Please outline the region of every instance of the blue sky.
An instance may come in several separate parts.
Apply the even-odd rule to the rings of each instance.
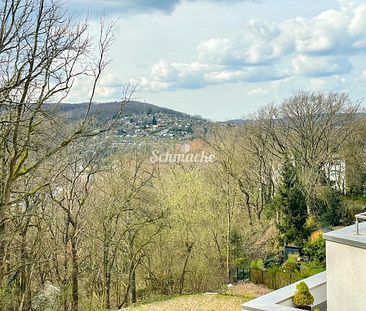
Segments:
[[[279,102],[299,89],[324,90],[335,90],[349,93],[355,99],[361,99],[366,81],[366,0],[256,0],[113,0],[70,0],[68,6],[73,15],[90,15],[92,24],[96,24],[100,15],[105,14],[109,20],[116,20],[116,39],[110,53],[111,63],[105,72],[98,91],[97,100],[101,102],[120,99],[124,85],[129,82],[139,85],[134,97],[139,100],[216,120],[224,120],[246,116],[261,106],[273,102]],[[77,81],[75,90],[70,94],[69,100],[77,102],[85,100],[87,96],[87,86],[85,81]]]

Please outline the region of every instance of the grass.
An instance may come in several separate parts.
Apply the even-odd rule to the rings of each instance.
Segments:
[[[251,284],[248,285],[242,284],[229,289],[224,294],[216,294],[212,293],[188,295],[177,296],[167,300],[134,306],[126,309],[130,311],[242,311],[241,304],[265,293],[269,291],[262,286],[258,286]]]
[[[197,294],[193,295],[187,295],[181,296],[174,298],[161,302],[157,302],[131,307],[126,310],[134,311],[204,311],[238,311],[242,310],[241,305],[243,303],[254,298],[255,297],[245,297],[217,294]]]

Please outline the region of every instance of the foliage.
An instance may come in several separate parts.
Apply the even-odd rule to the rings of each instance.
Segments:
[[[366,197],[360,196],[349,196],[347,195],[342,198],[344,208],[342,217],[341,222],[344,225],[350,225],[354,223],[354,215],[360,213],[365,212],[366,210],[365,208],[366,204]]]
[[[295,282],[311,276],[318,273],[324,271],[324,267],[305,268],[305,269],[300,271],[290,272],[279,269],[280,268],[275,266],[267,270],[250,269],[250,282],[257,284],[262,284],[272,289],[278,289],[285,286],[289,285]]]
[[[235,267],[243,268],[247,268],[249,266],[250,262],[250,261],[246,253],[245,253],[243,245],[244,245],[242,236],[238,230],[233,230],[230,235],[231,256]]]
[[[250,265],[252,269],[263,270],[264,270],[264,263],[262,259],[259,259],[252,261]]]
[[[320,263],[316,260],[314,261],[301,263],[300,273],[302,279],[307,278],[315,274],[321,273],[321,272],[325,271],[325,267],[324,264]]]
[[[278,188],[276,196],[275,196],[272,208],[280,213],[280,219],[278,225],[280,243],[302,245],[305,238],[306,240],[309,234],[306,226],[307,212],[306,200],[300,184],[298,180],[296,170],[291,161],[287,158],[283,164],[281,175],[281,182]]]
[[[270,273],[276,273],[280,271],[281,271],[281,266],[276,264],[272,265],[271,267],[267,268],[267,271]]]
[[[243,269],[248,268],[248,267],[250,264],[250,263],[247,257],[239,257],[234,260],[234,267],[235,267]]]
[[[279,267],[281,264],[281,259],[277,256],[271,256],[273,257],[266,258],[264,261],[265,268],[269,269],[270,268],[275,267]]]
[[[323,187],[319,192],[316,203],[317,220],[321,227],[335,226],[340,224],[343,212],[343,206],[340,193],[330,187]]]
[[[309,215],[306,221],[306,226],[309,232],[312,232],[318,229],[318,228],[317,224],[313,215]]]
[[[301,282],[296,285],[297,290],[293,298],[293,303],[298,307],[304,307],[313,304],[314,300],[314,298],[311,293],[306,283],[305,282]]]
[[[284,270],[289,272],[293,272],[298,270],[298,264],[297,259],[299,255],[297,254],[293,254],[289,255],[288,259],[284,262],[283,266],[282,266]]]
[[[308,242],[305,245],[303,251],[304,255],[308,257],[310,261],[316,261],[320,263],[320,264],[324,264],[326,259],[326,246],[324,238],[321,235],[320,237],[314,240],[310,240],[309,238]]]

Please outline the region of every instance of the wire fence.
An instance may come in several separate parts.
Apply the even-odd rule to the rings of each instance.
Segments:
[[[272,271],[256,269],[249,269],[249,278],[252,283],[258,284],[262,284],[266,286],[271,289],[275,290],[291,284],[295,282],[299,281],[305,278],[321,272],[326,269],[323,267],[314,267],[316,268],[308,269],[305,271],[297,271],[293,272],[281,271]]]

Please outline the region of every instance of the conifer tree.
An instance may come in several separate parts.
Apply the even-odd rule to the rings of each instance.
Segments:
[[[279,215],[279,220],[277,225],[279,232],[279,239],[281,243],[290,244],[302,245],[304,239],[307,239],[308,235],[308,231],[306,226],[307,214],[306,198],[299,182],[295,168],[289,159],[286,159],[283,165],[281,175],[281,181],[278,188],[277,193],[274,199],[273,207]]]

